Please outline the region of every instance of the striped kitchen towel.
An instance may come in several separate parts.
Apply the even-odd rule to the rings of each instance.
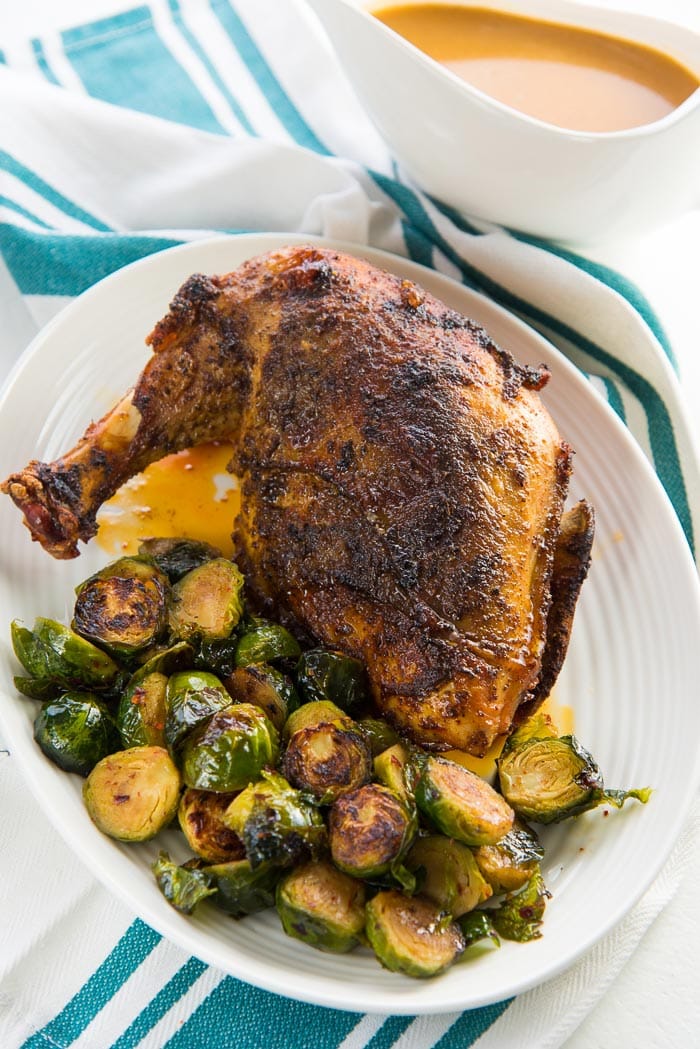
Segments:
[[[341,75],[320,30],[300,0],[154,0],[96,22],[33,39],[0,41],[0,366],[4,375],[33,336],[60,308],[102,277],[144,255],[216,232],[246,230],[304,232],[389,250],[430,266],[486,294],[540,330],[582,369],[640,441],[670,497],[692,549],[698,533],[698,468],[667,337],[643,294],[616,271],[565,250],[468,220],[419,192],[402,176]],[[93,881],[29,799],[11,755],[0,753],[0,784],[6,816],[0,827],[0,872],[6,930],[0,958],[0,1044],[4,1048],[169,1049],[374,1049],[554,1047],[561,1045],[622,967],[655,915],[673,893],[693,838],[690,830],[656,883],[626,920],[568,973],[517,999],[460,1014],[417,1017],[360,1016],[300,1004],[245,985],[192,959],[132,916]]]

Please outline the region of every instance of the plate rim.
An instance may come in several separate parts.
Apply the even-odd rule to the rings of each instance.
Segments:
[[[136,911],[133,896],[99,857],[104,850],[88,839],[71,840],[71,819],[66,811],[53,811],[44,801],[51,780],[23,775],[44,815],[96,878],[159,933],[213,966],[260,988],[312,1004],[355,1012],[412,1015],[476,1008],[538,986],[567,969],[623,919],[650,886],[670,854],[680,834],[700,779],[700,751],[688,782],[689,787],[664,849],[655,857],[635,892],[588,938],[578,944],[558,963],[548,965],[547,972],[509,984],[508,989],[483,994],[460,1004],[453,995],[446,1002],[399,1001],[395,990],[379,990],[385,1001],[368,1003],[357,998],[338,1000],[339,988],[327,990],[308,980],[305,990],[290,989],[264,959],[258,962],[264,973],[241,971],[250,959],[241,956],[237,970],[220,957],[225,945],[212,941],[211,951],[205,945],[192,945],[190,933],[197,926],[179,921],[179,915],[156,911],[139,902]],[[518,329],[532,343],[541,345],[578,387],[594,397],[639,467],[643,469],[664,505],[667,521],[674,529],[678,556],[683,549],[692,578],[696,618],[700,624],[700,583],[681,525],[656,473],[632,435],[599,392],[559,350],[535,329],[487,296],[412,260],[361,244],[310,235],[266,232],[262,233],[228,234],[194,240],[148,255],[108,275],[67,304],[36,335],[14,365],[0,391],[0,420],[19,377],[58,329],[107,290],[142,269],[157,268],[164,256],[195,254],[226,243],[250,245],[248,257],[289,244],[307,243],[355,254],[389,270],[412,274],[419,283],[424,273],[428,282],[451,288],[466,299],[477,300]],[[11,744],[15,734],[0,705],[0,720]],[[208,939],[207,929],[197,930]]]

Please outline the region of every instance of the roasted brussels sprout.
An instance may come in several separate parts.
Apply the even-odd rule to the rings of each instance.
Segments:
[[[44,702],[57,697],[65,690],[50,680],[18,676],[14,676],[13,680],[15,687],[19,693],[31,699]]]
[[[124,748],[148,745],[165,746],[166,691],[168,680],[167,676],[158,672],[136,675],[125,691],[119,705],[117,715],[117,725]]]
[[[474,850],[474,856],[481,872],[495,893],[513,892],[523,887],[536,871],[544,852],[535,834],[516,818],[512,830],[495,845],[481,846]]]
[[[236,919],[275,906],[275,889],[281,873],[279,869],[269,865],[263,865],[253,869],[247,859],[203,867],[203,872],[210,877],[212,884],[218,891],[212,902],[219,908]]]
[[[414,977],[423,978],[435,976],[450,966],[465,948],[464,937],[458,925],[443,913],[431,902],[419,896],[406,897],[395,890],[378,892],[366,906],[366,936],[384,968]]]
[[[360,661],[338,652],[321,649],[310,649],[300,655],[296,673],[297,686],[305,702],[329,700],[346,712],[352,712],[369,700],[369,685],[365,668]]]
[[[412,787],[409,785],[408,778],[410,751],[404,743],[400,742],[391,746],[375,757],[373,765],[375,777],[404,801],[412,804],[414,800]]]
[[[72,625],[77,634],[102,647],[117,657],[128,657],[155,644],[164,633],[167,625],[167,607],[170,587],[167,577],[154,566],[133,558],[122,558],[89,578],[78,588]]]
[[[120,674],[120,668],[109,655],[65,626],[53,620],[40,617],[35,620],[33,630],[29,630],[14,620],[11,627],[13,649],[20,663],[31,676],[45,683],[51,682],[68,688],[102,689],[110,686]]]
[[[371,760],[369,747],[364,737],[348,718],[338,721],[314,724],[296,731],[291,735],[283,758],[282,771],[292,785],[311,794],[322,804],[329,804],[342,795],[368,782],[371,777]],[[306,708],[302,706],[296,713],[300,716]]]
[[[507,801],[518,814],[525,819],[544,824],[554,823],[579,814],[603,804],[611,804],[619,808],[631,797],[645,804],[651,793],[649,788],[626,790],[605,790],[601,773],[591,754],[572,736],[518,739],[516,734],[507,743],[497,763],[500,788]]]
[[[232,699],[237,702],[249,703],[260,708],[275,726],[278,732],[282,732],[288,715],[299,706],[299,698],[291,680],[274,668],[260,663],[235,669],[222,683]]]
[[[485,781],[460,765],[439,757],[421,754],[413,756],[410,774],[415,785],[415,798],[420,809],[443,834],[469,845],[495,844],[512,828],[514,812],[503,798]]]
[[[405,861],[407,868],[416,874],[421,893],[444,911],[457,918],[473,909],[492,895],[491,887],[481,874],[472,850],[461,842],[437,834],[418,838],[413,845]]]
[[[179,750],[187,736],[194,728],[216,712],[224,709],[230,705],[231,699],[220,680],[214,675],[204,672],[182,671],[170,676],[167,683],[165,703],[165,740],[169,750],[173,753]]]
[[[205,641],[228,638],[239,622],[243,609],[243,577],[234,563],[224,558],[217,558],[208,561],[186,574],[173,586],[169,620],[170,629],[173,636],[183,640],[199,639]]]
[[[159,645],[140,653],[137,658],[138,668],[132,680],[136,680],[137,676],[157,672],[168,676],[182,670],[192,668],[195,653],[192,645],[186,642],[177,642],[172,645]]]
[[[385,721],[380,719],[367,717],[362,719],[357,722],[359,728],[369,743],[371,754],[373,759],[382,753],[400,742],[400,738],[393,728]]]
[[[236,666],[241,667],[256,663],[272,663],[279,659],[291,658],[296,659],[300,654],[301,650],[297,641],[291,633],[280,625],[258,621],[250,629],[243,633],[238,642],[235,656]]]
[[[193,664],[196,668],[214,673],[222,679],[231,675],[236,668],[235,654],[238,642],[238,634],[236,630],[230,637],[201,642],[197,650]]]
[[[340,723],[349,728],[356,728],[355,723],[348,717],[334,704],[328,701],[317,702],[304,704],[290,714],[284,727],[284,737],[289,738],[298,731],[321,724]]]
[[[226,811],[236,795],[232,793],[218,793],[187,788],[182,795],[178,810],[178,821],[190,847],[197,855],[210,864],[215,864],[238,860],[245,858],[245,848],[240,838],[227,824],[224,819]]]
[[[464,937],[466,949],[485,939],[489,939],[496,948],[500,947],[500,940],[492,925],[489,915],[491,911],[471,911],[460,918],[458,923]]]
[[[171,822],[177,811],[181,783],[179,773],[165,748],[149,746],[132,748],[112,754],[95,764],[84,785],[83,796],[90,817],[100,830],[111,837],[125,841],[144,841],[150,839]]]
[[[277,886],[276,899],[277,908],[285,933],[323,951],[342,953],[349,951],[360,942],[365,923],[365,889],[363,883],[344,874],[326,862],[316,861],[307,863],[288,872]]]
[[[498,908],[489,911],[489,917],[496,932],[505,939],[523,942],[542,937],[540,929],[547,900],[551,895],[546,888],[538,867],[523,889],[517,893],[508,895]]]
[[[166,900],[179,912],[190,915],[200,901],[215,894],[217,890],[211,886],[211,878],[200,869],[179,866],[171,861],[167,852],[161,851],[158,858],[151,866],[159,888]]]
[[[211,560],[223,557],[221,551],[207,543],[183,537],[153,538],[143,540],[138,549],[138,555],[155,565],[168,576],[171,583],[175,583],[186,574]]]
[[[250,785],[232,801],[225,815],[226,824],[243,840],[246,856],[254,869],[267,861],[279,866],[288,867],[315,856],[326,840],[326,827],[318,810],[312,805],[279,774],[263,771],[263,779]]]
[[[34,737],[44,754],[55,764],[64,770],[87,776],[100,759],[120,749],[121,741],[115,724],[105,705],[93,693],[79,692],[68,692],[44,704],[34,721]]]
[[[184,780],[187,786],[224,793],[239,790],[258,779],[264,766],[275,766],[278,756],[278,734],[274,727],[259,709],[249,704],[238,704],[229,706],[210,717],[191,733],[185,741],[182,752],[182,763]]]
[[[336,800],[330,812],[329,829],[331,855],[336,866],[351,876],[374,880],[392,874],[405,888],[413,889],[415,882],[398,869],[416,834],[417,824],[415,816],[394,793],[382,785],[370,783],[344,795]]]

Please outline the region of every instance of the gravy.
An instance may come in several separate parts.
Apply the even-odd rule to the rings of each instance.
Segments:
[[[669,56],[640,44],[586,29],[537,20],[482,8],[456,5],[419,3],[382,7],[371,11],[381,22],[478,89],[513,108],[554,125],[573,130],[600,132],[621,130],[655,122],[673,110],[700,86],[700,82],[692,73]]]
[[[231,537],[234,519],[240,506],[239,482],[225,470],[232,453],[232,446],[225,443],[210,443],[165,457],[125,483],[119,490],[99,511],[97,541],[106,552],[114,556],[135,553],[142,538],[181,536],[206,541],[220,549],[226,557],[234,553]]]

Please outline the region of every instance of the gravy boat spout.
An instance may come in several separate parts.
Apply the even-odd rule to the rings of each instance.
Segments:
[[[469,85],[374,18],[370,12],[389,5],[388,0],[306,0],[320,20],[355,91],[404,171],[423,190],[466,214],[535,235],[577,243],[641,233],[691,208],[697,201],[700,182],[700,89],[659,121],[619,131],[587,132],[563,129],[513,109]],[[471,5],[597,31],[655,48],[678,61],[700,80],[700,36],[685,28],[654,18],[560,0],[476,0]]]

